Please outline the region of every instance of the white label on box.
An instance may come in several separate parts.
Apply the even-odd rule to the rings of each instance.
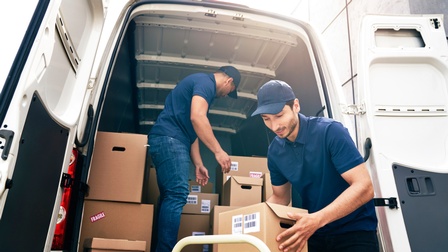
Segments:
[[[244,233],[251,233],[260,232],[260,212],[255,212],[257,213],[247,214],[249,215],[244,215]]]
[[[242,234],[242,222],[243,216],[241,215],[235,215],[237,216],[232,216],[232,234]]]
[[[263,174],[264,173],[260,172],[250,171],[249,173],[249,177],[256,178],[261,178]]]
[[[209,200],[203,199],[205,200],[201,200],[201,213],[210,213],[211,209],[211,200]]]
[[[185,204],[192,204],[197,205],[198,203],[198,195],[188,195],[187,199],[187,203]]]
[[[201,191],[201,186],[199,185],[191,185],[191,192],[200,193]]]
[[[231,166],[230,171],[238,171],[238,164],[240,163],[236,162],[231,162]]]
[[[230,175],[229,174],[226,178],[226,181],[232,176]]]

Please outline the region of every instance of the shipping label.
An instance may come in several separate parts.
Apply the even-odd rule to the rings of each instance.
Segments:
[[[261,178],[263,174],[264,173],[260,172],[250,171],[249,173],[249,177],[256,178]]]
[[[260,212],[257,212],[255,213],[244,215],[244,220],[243,218],[244,225],[243,229],[245,234],[247,233],[251,233],[260,232]]]
[[[201,191],[201,186],[199,185],[191,185],[191,190],[190,188],[191,192],[200,193]]]
[[[231,164],[230,172],[231,171],[238,171],[238,167],[239,163],[237,162],[232,161]]]
[[[235,215],[237,216],[232,216],[232,234],[242,234],[242,224],[243,216],[241,215]]]
[[[211,200],[209,200],[203,199],[205,200],[201,200],[201,213],[210,213],[211,209]]]
[[[185,204],[190,204],[197,205],[198,203],[198,195],[188,195],[187,199],[187,203]]]

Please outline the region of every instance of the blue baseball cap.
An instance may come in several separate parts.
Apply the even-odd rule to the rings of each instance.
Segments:
[[[287,102],[296,99],[296,97],[292,89],[286,82],[278,80],[271,80],[261,86],[258,92],[257,97],[258,102],[257,109],[253,112],[251,116],[254,116],[260,114],[277,114],[282,111]]]
[[[237,98],[237,88],[240,82],[241,77],[240,73],[235,67],[231,66],[223,66],[219,68],[219,72],[220,71],[224,73],[230,77],[233,78],[233,82],[235,86],[235,90],[229,93],[228,96],[235,99]]]

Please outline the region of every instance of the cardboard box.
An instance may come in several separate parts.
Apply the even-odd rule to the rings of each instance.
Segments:
[[[144,194],[147,194],[147,200],[149,204],[157,205],[158,201],[158,196],[159,198],[160,192],[158,186],[156,173],[156,169],[154,168],[150,168],[149,170],[149,174],[147,190]]]
[[[190,180],[189,183],[189,188],[190,192],[197,193],[213,193],[214,189],[214,184],[210,182],[203,186],[198,183],[194,180]]]
[[[147,136],[139,134],[118,133],[108,132],[97,132],[96,140],[88,182],[90,189],[87,198],[93,200],[103,200],[140,203],[142,199],[143,181],[146,157],[147,149]]]
[[[219,220],[219,215],[220,213],[239,208],[238,206],[223,206],[215,205],[210,214],[210,234],[218,234]],[[217,246],[219,245],[215,243],[216,244],[212,244],[211,251],[216,251],[218,250]]]
[[[267,157],[256,157],[234,156],[230,156],[232,163],[230,172],[226,174],[223,173],[220,165],[217,166],[216,175],[216,182],[215,180],[216,187],[215,189],[218,194],[222,193],[223,186],[228,179],[232,176],[239,176],[260,178],[263,174],[269,172],[267,165]]]
[[[188,196],[187,202],[183,209],[182,213],[195,214],[206,214],[208,215],[215,205],[218,205],[219,201],[219,196],[218,194],[206,193],[190,193]]]
[[[261,201],[262,195],[261,189],[262,191],[263,179],[261,178],[256,178],[236,176],[232,176],[225,184],[221,197],[221,205],[230,206],[246,206],[262,202]]]
[[[84,205],[84,211],[81,229],[79,252],[82,252],[82,245],[87,238],[97,237],[111,239],[120,239],[144,241],[146,242],[146,252],[150,251],[154,209],[153,205],[132,203],[104,201],[90,200],[85,200]]]
[[[268,246],[271,251],[278,251],[278,244],[275,239],[277,235],[285,230],[294,224],[294,221],[287,216],[287,212],[300,213],[307,213],[307,210],[290,207],[264,202],[263,203],[255,204],[250,206],[242,207],[232,210],[220,213],[219,216],[219,221],[218,234],[247,234],[252,235],[260,239]],[[218,244],[218,251],[243,251],[247,252],[258,251],[256,248],[249,244]],[[301,252],[306,252],[308,247],[305,247]]]
[[[146,248],[146,241],[139,241],[120,239],[109,239],[99,238],[93,237],[95,238],[89,238],[85,240],[84,245],[84,252],[116,252],[121,251],[140,252],[144,252]]]
[[[266,173],[262,176],[263,180],[262,197],[262,202],[266,201],[272,194],[273,193],[272,188],[270,173]]]
[[[205,235],[209,235],[209,228],[210,216],[208,215],[184,214],[181,215],[181,220],[178,235],[178,240],[188,236]],[[193,245],[188,245],[183,248],[181,252],[208,252],[211,244],[195,244]]]

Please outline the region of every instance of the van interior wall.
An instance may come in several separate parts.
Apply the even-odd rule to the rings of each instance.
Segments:
[[[130,25],[118,53],[107,90],[99,124],[99,131],[149,134],[139,126],[139,117],[137,97],[135,57],[133,25]],[[291,49],[283,62],[277,69],[275,79],[282,80],[290,84],[299,99],[301,106],[301,113],[310,116],[316,116],[321,109],[322,104],[318,89],[317,82],[308,51],[303,41],[299,41],[298,46]],[[216,131],[215,135],[225,151],[230,155],[243,156],[266,156],[268,147],[275,135],[270,130],[266,128],[260,116],[250,117],[250,114],[235,134]],[[201,154],[205,165],[209,170],[210,182],[215,183],[217,163],[213,154],[201,143]],[[193,166],[190,172],[190,178],[195,179]],[[322,112],[318,116],[323,116]]]

